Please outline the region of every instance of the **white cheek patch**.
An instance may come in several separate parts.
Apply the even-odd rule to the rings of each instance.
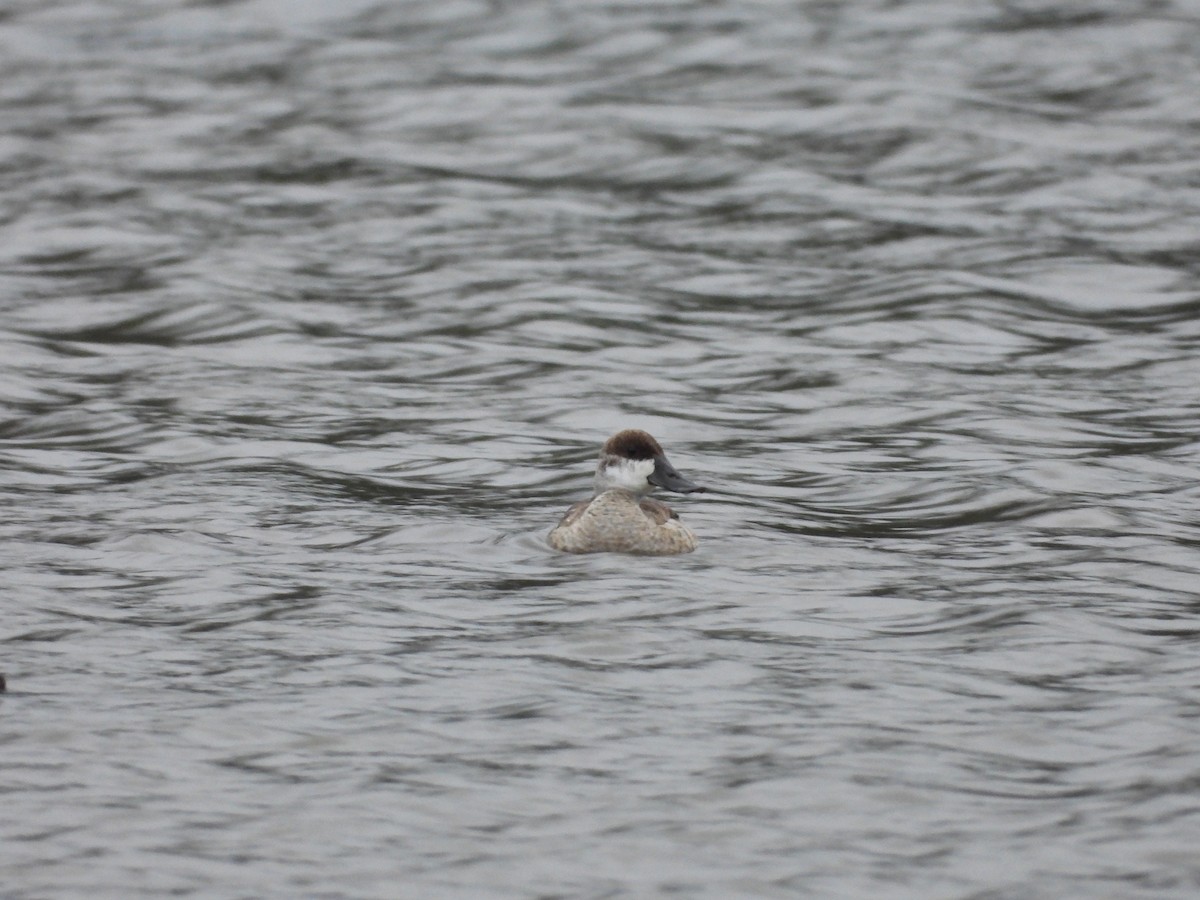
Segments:
[[[608,487],[619,487],[637,493],[647,492],[650,488],[648,478],[653,473],[655,466],[654,460],[625,460],[606,466],[603,473],[603,479]]]

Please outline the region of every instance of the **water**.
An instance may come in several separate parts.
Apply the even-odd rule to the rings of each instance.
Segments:
[[[1199,407],[1200,359],[1200,8],[1194,2],[1008,3],[77,3],[28,0],[0,18],[0,254],[2,637],[0,876],[6,897],[638,897],[1192,897],[1200,886]],[[586,495],[598,444],[625,426],[650,429],[681,470],[713,491],[674,501],[702,546],[673,560],[555,555],[543,537],[569,503]]]

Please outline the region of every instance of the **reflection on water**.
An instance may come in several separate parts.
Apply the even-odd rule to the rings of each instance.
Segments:
[[[17,897],[109,893],[359,897],[426,896],[1193,896],[1199,884],[1196,684],[1200,297],[1197,293],[1199,21],[1190,3],[690,5],[262,2],[143,8],[30,1],[0,20],[2,352],[0,448],[7,593],[0,720],[7,764],[4,883]],[[701,543],[697,553],[671,560],[553,554],[543,539],[568,502],[587,492],[596,445],[625,426],[648,428],[710,492],[674,503]]]

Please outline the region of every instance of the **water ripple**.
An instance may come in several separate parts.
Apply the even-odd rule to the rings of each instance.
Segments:
[[[103,5],[29,1],[1,18],[0,255],[0,498],[8,596],[5,631],[6,888],[25,897],[142,887],[143,893],[394,895],[400,882],[423,894],[620,896],[1066,896],[1193,897],[1196,886],[1195,682],[1197,439],[1197,20],[1182,2],[963,5],[939,0],[806,5],[437,3]],[[671,501],[701,540],[696,553],[668,559],[553,554],[544,537],[569,503],[588,495],[599,443],[628,425],[650,429],[680,468],[711,490]]]

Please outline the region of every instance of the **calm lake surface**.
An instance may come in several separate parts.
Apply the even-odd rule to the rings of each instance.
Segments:
[[[4,897],[551,898],[1196,898],[1200,878],[1200,2],[468,2],[17,2],[0,13],[0,672],[0,880]],[[651,430],[679,469],[711,492],[669,500],[701,540],[695,554],[668,559],[555,554],[544,538],[569,503],[588,495],[599,444],[623,426]]]

